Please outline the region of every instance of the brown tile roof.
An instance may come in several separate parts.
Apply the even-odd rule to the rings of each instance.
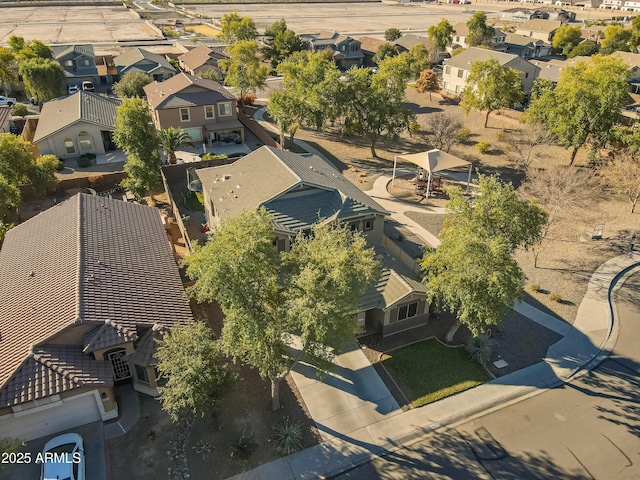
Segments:
[[[135,328],[133,328],[121,325],[114,321],[110,320],[106,320],[104,324],[85,335],[83,352],[90,353],[94,351],[132,341],[136,341],[138,338]]]
[[[111,367],[109,362],[94,361],[90,356],[83,354],[81,346],[46,345],[34,349],[16,370],[0,391],[0,407],[10,406],[65,392],[76,388],[92,386],[96,387],[113,386],[113,381]]]
[[[155,354],[157,349],[158,343],[163,338],[166,328],[160,325],[155,325],[143,334],[141,339],[137,343],[135,352],[134,352],[127,357],[131,363],[145,367],[156,364]]]
[[[184,90],[192,86],[196,87],[189,93],[201,94],[208,91],[217,94],[222,99],[235,99],[235,96],[228,91],[220,84],[212,80],[196,77],[182,72],[167,80],[160,82],[155,82],[144,87],[144,89],[149,105],[154,109],[163,108]],[[201,105],[208,104],[200,102]]]
[[[361,50],[363,51],[370,52],[375,54],[381,45],[388,44],[393,44],[385,40],[371,37],[360,37],[356,39],[361,42]]]
[[[192,71],[204,65],[211,60],[217,60],[227,58],[226,56],[209,48],[205,45],[201,45],[178,57],[178,60],[182,62],[185,66],[187,68]]]
[[[45,345],[51,337],[76,324],[92,323],[100,327],[107,319],[134,331],[137,325],[150,327],[157,323],[169,326],[191,318],[191,313],[158,209],[101,197],[79,194],[8,231],[0,253],[0,376],[0,386],[4,384],[25,359],[32,345]]]
[[[528,30],[542,32],[546,32],[550,33],[558,29],[562,25],[562,21],[552,20],[537,19],[533,19],[525,22],[520,26],[516,26],[516,32],[519,30]]]

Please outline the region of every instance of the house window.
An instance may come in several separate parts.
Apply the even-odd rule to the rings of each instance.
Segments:
[[[364,222],[364,226],[363,230],[366,231],[373,230],[373,220],[365,220]]]
[[[65,66],[69,67],[73,67],[73,61],[71,60],[66,60],[65,62]]]
[[[359,50],[359,46],[357,45],[351,45],[351,51],[353,52],[357,52]]]
[[[398,313],[398,321],[407,319],[417,316],[417,311],[418,303],[416,302],[399,308]]]
[[[464,70],[462,69],[458,69],[457,76],[459,78],[463,78],[464,74]]]
[[[137,379],[140,383],[149,384],[149,379],[146,368],[136,364],[135,366],[134,364],[135,374]]]
[[[340,51],[344,51],[342,52],[346,51],[346,45],[340,45]]]
[[[528,72],[525,73],[525,78],[528,78]]]
[[[84,66],[90,66],[90,61],[88,59],[84,59]]]
[[[445,74],[451,74],[451,66],[446,66],[445,69]]]
[[[73,154],[76,152],[74,144],[71,138],[65,138],[64,143],[67,155],[68,154]]]
[[[93,144],[91,136],[85,131],[83,131],[78,134],[78,141],[80,148],[81,153],[93,153]]]
[[[167,380],[166,376],[161,374],[157,367],[154,367],[155,376],[156,380],[156,385],[159,387],[165,386],[167,382]]]
[[[179,110],[180,114],[181,122],[186,122],[190,121],[190,119],[189,108],[180,108]]]
[[[353,223],[349,224],[349,230],[353,232],[357,231],[358,229],[358,224],[356,223]]]
[[[218,115],[221,117],[231,116],[232,114],[231,102],[221,102],[223,103],[218,103]]]
[[[204,106],[204,111],[206,120],[207,119],[213,119],[214,117],[214,107],[211,105],[206,105],[208,106]]]
[[[444,82],[444,90],[448,91],[450,86],[450,83],[448,82]]]
[[[458,94],[461,92],[461,87],[460,85],[456,85],[455,89],[455,93]]]

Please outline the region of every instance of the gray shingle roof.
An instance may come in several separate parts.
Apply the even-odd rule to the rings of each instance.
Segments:
[[[217,60],[227,58],[226,56],[209,48],[204,45],[201,45],[178,57],[178,60],[182,62],[189,70],[194,70],[204,65],[208,62],[213,60],[213,63],[217,63]]]
[[[376,284],[370,286],[365,293],[361,301],[361,309],[366,311],[375,308],[386,310],[390,309],[397,303],[412,293],[417,293],[426,295],[426,286],[420,282],[419,276],[412,271],[400,260],[392,256],[390,252],[384,247],[375,246],[376,258],[380,261],[381,267],[380,275]]]
[[[82,44],[80,45],[74,45],[66,47],[58,46],[59,47],[53,46],[52,49],[54,53],[54,58],[57,59],[61,58],[71,53],[77,54],[74,56],[85,56],[95,58],[93,45],[89,44]]]
[[[112,373],[110,363],[93,360],[90,356],[83,354],[81,346],[47,345],[41,347],[37,347],[29,354],[0,391],[0,408],[14,405],[65,392],[79,387],[104,387],[113,385]]]
[[[131,67],[135,65],[139,68],[141,67],[135,64],[143,60],[147,60],[156,64],[154,67],[141,69],[146,72],[151,71],[159,66],[174,71],[176,70],[165,57],[148,51],[138,47],[134,47],[128,49],[120,55],[114,58],[114,62],[119,71],[123,71],[125,72]]]
[[[252,211],[263,205],[281,215],[277,220],[282,225],[304,224],[312,219],[320,208],[326,217],[338,213],[343,218],[360,213],[372,212],[387,214],[385,210],[366,194],[345,178],[337,169],[320,157],[313,155],[303,155],[264,146],[230,165],[219,166],[196,170],[204,189],[214,202],[221,218],[233,217],[245,211]],[[304,195],[296,196],[295,200],[282,198],[276,199],[287,191],[309,187],[330,192],[338,192],[340,197],[322,194],[312,199],[305,199]],[[318,205],[313,206],[315,200],[319,201]]]
[[[182,72],[162,82],[155,82],[144,87],[148,102],[153,109],[166,108],[167,104],[171,102],[173,97],[189,87],[194,87],[191,92],[198,92],[201,96],[207,91],[216,92],[225,98],[233,100],[236,97],[228,91],[220,84],[212,80],[196,77]],[[197,105],[208,105],[203,100]]]
[[[100,326],[109,320],[133,331],[137,325],[152,326],[157,323],[168,326],[191,319],[191,313],[173,255],[157,209],[102,197],[79,194],[8,231],[0,253],[0,334],[0,385],[4,384],[29,353],[31,345],[45,345],[51,337],[76,324],[87,323]]]
[[[38,142],[73,124],[82,122],[94,125],[109,130],[114,130],[116,112],[121,103],[120,99],[82,90],[72,95],[61,99],[46,102],[43,106],[33,142]]]
[[[515,55],[476,47],[469,47],[445,61],[445,65],[447,65],[468,70],[470,69],[470,65],[475,61],[485,61],[491,58],[497,59],[500,64],[504,65],[519,57]]]

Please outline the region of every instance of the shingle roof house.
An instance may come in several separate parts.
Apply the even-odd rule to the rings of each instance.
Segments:
[[[220,78],[222,78],[222,72],[218,65],[218,60],[229,58],[222,53],[212,49],[204,45],[200,45],[177,58],[181,68],[186,72],[192,75],[195,75],[202,72],[213,69]]]
[[[330,49],[334,51],[333,57],[336,64],[341,69],[346,70],[354,66],[362,66],[364,55],[361,49],[361,42],[349,36],[332,31],[326,30],[316,34],[302,34],[301,38],[306,48],[315,52]]]
[[[47,102],[43,106],[33,140],[42,155],[47,154],[53,154],[62,159],[76,157],[86,153],[103,154],[108,151],[117,149],[111,135],[115,127],[115,117],[117,109],[121,103],[120,99],[113,97],[108,97],[92,92],[80,91],[72,95]]]
[[[96,83],[99,81],[93,46],[89,44],[82,45],[60,46],[52,46],[54,59],[60,63],[63,69],[68,85],[81,85],[83,81],[90,81]]]
[[[157,395],[152,355],[143,356],[143,365],[131,367],[125,356],[136,352],[136,342],[155,326],[166,328],[191,318],[191,313],[158,210],[149,207],[101,197],[79,194],[14,228],[7,234],[0,253],[0,346],[0,427],[4,436],[32,439],[100,419],[106,420],[117,415],[113,384],[133,378],[136,390]],[[161,286],[160,290],[150,287],[151,283]]]
[[[195,170],[202,183],[206,218],[213,231],[221,221],[264,206],[273,219],[275,231],[274,245],[281,251],[289,250],[292,238],[300,232],[309,231],[314,224],[337,222],[346,224],[353,230],[361,230],[370,245],[375,246],[383,264],[382,274],[377,284],[371,287],[363,299],[362,310],[357,316],[359,325],[371,331],[377,331],[385,335],[424,324],[428,317],[425,289],[414,272],[394,257],[385,247],[384,220],[389,213],[364,192],[349,181],[332,165],[316,155],[301,155],[265,146],[228,165]]]
[[[166,80],[174,75],[178,72],[164,56],[152,53],[139,47],[135,47],[127,50],[113,60],[120,77],[128,73],[145,73],[151,76],[154,80],[159,81]]]

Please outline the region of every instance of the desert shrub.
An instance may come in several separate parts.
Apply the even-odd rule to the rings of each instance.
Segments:
[[[562,301],[562,297],[559,293],[555,292],[553,292],[549,294],[549,300],[555,302],[559,303]]]
[[[256,446],[254,435],[251,433],[244,432],[241,436],[238,441],[231,445],[230,457],[235,458],[241,459],[245,459],[249,457]]]
[[[23,117],[27,115],[28,113],[28,109],[26,105],[19,103],[13,105],[11,112],[13,116]]]
[[[470,338],[466,345],[466,348],[471,358],[484,366],[486,366],[490,359],[492,351],[493,341],[486,333]]]
[[[360,172],[359,174],[358,172],[358,177],[365,177],[367,176],[366,172]]]
[[[501,129],[496,133],[495,137],[497,142],[502,142],[505,140],[507,133],[505,129]]]
[[[93,176],[89,176],[88,179],[89,184],[90,188],[92,188],[98,191],[100,191],[104,190],[105,186],[105,180],[103,175],[97,175]]]
[[[529,290],[534,293],[539,292],[541,287],[539,283],[533,283],[529,285]]]
[[[476,149],[477,149],[479,153],[484,154],[488,153],[491,149],[491,145],[490,142],[485,141],[481,141],[476,144]]]
[[[466,127],[462,127],[457,133],[456,136],[458,140],[459,141],[457,142],[464,143],[468,142],[470,138],[472,133],[470,129]]]
[[[150,441],[154,441],[156,438],[156,434],[155,430],[150,430],[145,436],[146,440],[152,442]]]
[[[284,424],[278,427],[275,434],[274,439],[277,449],[283,454],[288,455],[296,452],[302,449],[302,431],[299,423],[292,422],[287,418]]]

